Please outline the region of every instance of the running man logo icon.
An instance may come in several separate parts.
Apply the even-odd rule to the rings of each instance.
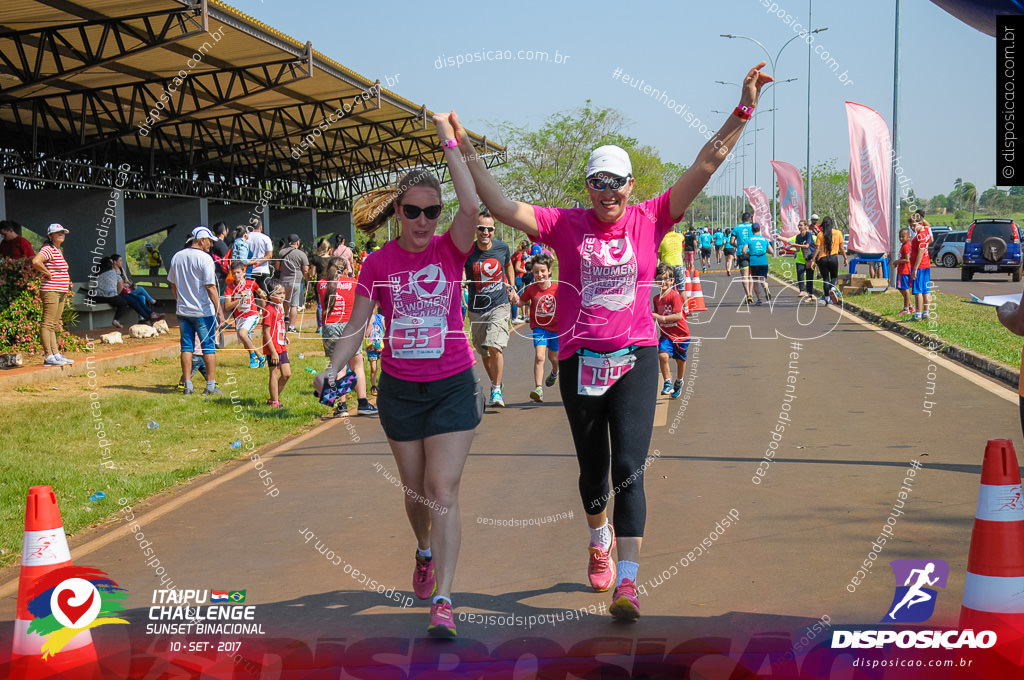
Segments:
[[[933,615],[937,599],[937,591],[929,586],[946,589],[949,572],[949,564],[942,560],[894,560],[890,562],[897,585],[893,599],[888,611],[880,623],[917,623],[926,621]]]
[[[1006,490],[1004,494],[997,497],[996,502],[998,506],[995,510],[999,511],[1008,511],[1019,510],[1022,506],[1022,487],[1018,485]]]

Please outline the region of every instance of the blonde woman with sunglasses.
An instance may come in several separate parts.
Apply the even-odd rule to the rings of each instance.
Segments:
[[[458,493],[462,472],[476,428],[483,414],[483,392],[473,370],[474,356],[463,328],[460,287],[465,260],[474,247],[478,202],[472,178],[458,150],[448,114],[436,114],[434,120],[460,206],[447,232],[436,235],[443,208],[440,183],[435,176],[421,169],[406,174],[396,189],[372,192],[353,208],[354,221],[363,232],[372,233],[394,215],[401,226],[399,236],[368,256],[359,275],[352,312],[342,336],[335,343],[327,375],[336,376],[360,349],[367,325],[378,303],[386,321],[378,402],[380,420],[396,462],[404,489],[405,510],[417,542],[412,590],[421,599],[433,598],[428,634],[439,637],[456,636],[451,594],[461,535]]]

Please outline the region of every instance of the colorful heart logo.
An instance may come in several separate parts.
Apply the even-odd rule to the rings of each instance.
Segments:
[[[64,626],[70,628],[82,628],[92,622],[97,616],[102,605],[102,601],[95,586],[87,580],[79,578],[70,578],[61,582],[54,590],[51,597],[51,609],[55,618]]]
[[[75,593],[70,590],[64,590],[57,595],[59,609],[66,615],[73,625],[83,618],[91,607],[95,597],[95,593],[90,592],[85,602],[80,605],[74,605],[70,602],[75,597]]]

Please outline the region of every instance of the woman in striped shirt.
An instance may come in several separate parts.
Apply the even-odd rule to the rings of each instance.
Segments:
[[[42,287],[43,317],[41,327],[41,340],[46,354],[44,366],[60,366],[74,364],[73,360],[67,359],[59,351],[56,335],[56,330],[61,321],[63,310],[69,295],[71,284],[67,263],[62,255],[61,247],[69,231],[57,223],[49,225],[47,232],[47,241],[33,259],[33,267],[43,274],[44,280]]]

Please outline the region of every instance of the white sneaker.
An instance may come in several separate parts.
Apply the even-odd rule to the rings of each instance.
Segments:
[[[112,321],[112,326],[119,329],[123,328],[123,325],[116,319]]]
[[[72,360],[66,357],[63,354],[59,353],[58,354],[54,355],[65,363],[65,364],[72,365],[75,363],[74,360]]]
[[[59,355],[47,355],[44,360],[44,366],[57,367],[65,365],[65,363]]]

